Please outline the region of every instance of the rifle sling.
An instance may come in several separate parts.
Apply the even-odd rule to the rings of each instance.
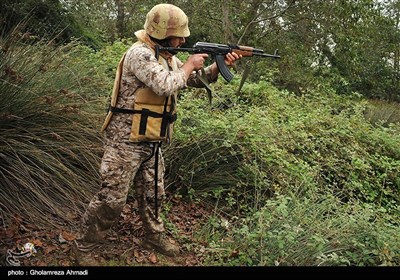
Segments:
[[[208,94],[208,97],[210,105],[211,105],[212,101],[212,91],[210,86],[206,78],[206,76],[204,68],[201,69],[201,74],[199,74],[198,70],[196,73],[197,77],[204,85]]]
[[[240,84],[236,94],[239,95],[244,84],[247,78],[250,71],[251,60],[247,61],[245,65],[245,69],[243,73],[242,78],[240,82]]]

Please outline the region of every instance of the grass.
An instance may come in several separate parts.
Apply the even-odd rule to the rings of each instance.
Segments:
[[[74,46],[70,45],[56,47],[43,41],[33,44],[23,41],[25,37],[16,31],[8,37],[0,39],[0,74],[0,192],[1,218],[5,225],[22,220],[35,221],[36,224],[49,225],[58,220],[61,224],[72,224],[74,218],[78,216],[93,190],[97,188],[99,156],[101,141],[96,129],[97,117],[91,111],[96,106],[90,98],[89,86],[83,86],[83,68],[75,69],[68,54]]]
[[[400,123],[400,104],[396,102],[389,102],[381,100],[371,100],[368,105],[365,111],[365,115],[366,119],[373,123],[380,123],[386,125],[393,123]]]

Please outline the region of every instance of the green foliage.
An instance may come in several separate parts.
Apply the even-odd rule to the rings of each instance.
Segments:
[[[225,228],[213,226],[217,232],[210,237],[210,245],[208,257],[206,261],[212,265],[289,266],[334,266],[351,265],[359,266],[396,265],[400,262],[399,225],[393,224],[388,219],[384,209],[368,204],[361,204],[356,201],[344,204],[333,195],[326,193],[317,196],[305,197],[300,197],[288,195],[277,195],[272,199],[268,200],[265,205],[253,214],[228,224]]]
[[[316,0],[302,1],[236,1],[228,3],[224,1],[197,1],[177,0],[169,2],[182,8],[189,17],[191,35],[187,40],[188,46],[198,41],[209,41],[219,43],[236,43],[260,48],[268,52],[279,49],[282,57],[278,65],[266,60],[256,60],[249,79],[256,82],[269,68],[277,68],[272,81],[281,88],[300,95],[310,88],[317,88],[322,81],[340,94],[350,95],[356,91],[369,98],[382,98],[392,100],[399,100],[399,22],[399,5],[394,1],[320,1]],[[43,37],[52,38],[59,33],[56,42],[67,42],[71,40],[78,40],[98,51],[105,41],[110,42],[124,38],[134,38],[134,32],[142,28],[147,13],[158,1],[127,1],[93,0],[74,1],[44,0],[40,1],[26,0],[3,0],[0,5],[0,20],[7,34],[22,21],[29,17],[29,23],[23,31],[29,31],[36,39]],[[244,63],[237,63],[237,69],[242,72]]]
[[[101,50],[91,53],[87,58],[87,62],[94,70],[98,72],[100,76],[106,75],[107,79],[107,88],[109,88],[111,92],[115,77],[115,73],[119,62],[122,56],[129,48],[133,43],[132,41],[128,40],[118,40],[109,45],[104,46]]]
[[[204,91],[187,91],[180,97],[175,139],[166,154],[170,185],[181,186],[192,199],[204,199],[215,206],[215,212],[199,233],[198,238],[209,243],[207,264],[219,265],[398,265],[398,233],[400,154],[399,125],[384,126],[369,123],[364,116],[367,103],[356,94],[350,97],[337,95],[326,87],[321,87],[321,92],[310,90],[307,95],[297,96],[286,91],[279,91],[267,81],[245,84],[240,94],[235,93],[241,78],[237,75],[231,85],[220,80],[214,87],[214,103],[210,109]]]
[[[36,41],[43,39],[59,43],[65,43],[77,38],[87,45],[96,48],[101,47],[102,42],[99,34],[93,29],[88,29],[84,22],[81,22],[62,5],[61,1],[55,0],[3,0],[0,4],[0,21],[2,25],[1,30],[4,37],[14,32],[16,27],[23,25],[21,32],[29,34],[36,37]]]
[[[234,192],[267,193],[294,191],[301,194],[310,189],[322,191],[330,189],[338,193],[345,201],[355,197],[364,201],[379,203],[390,209],[399,198],[398,188],[399,164],[399,149],[400,141],[396,127],[387,128],[379,126],[373,126],[365,121],[363,113],[365,109],[364,103],[353,99],[332,95],[319,96],[315,93],[299,98],[286,92],[278,90],[266,82],[245,85],[240,95],[235,95],[234,88],[237,84],[238,78],[232,85],[223,87],[224,93],[218,92],[220,84],[216,84],[215,108],[210,112],[205,99],[193,99],[189,92],[181,98],[180,115],[182,116],[176,125],[176,136],[178,143],[174,144],[172,159],[171,178],[178,178],[196,190],[212,188],[217,185]],[[220,110],[221,104],[232,107]],[[186,162],[177,166],[177,161]],[[210,142],[205,139],[215,139]]]

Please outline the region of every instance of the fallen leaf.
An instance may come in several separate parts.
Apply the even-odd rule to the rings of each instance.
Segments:
[[[71,264],[72,263],[68,260],[61,260],[60,263],[61,266],[70,266]]]
[[[60,233],[58,239],[59,242],[62,243],[66,243],[67,242],[65,238],[63,237],[62,233]]]
[[[71,248],[72,247],[67,244],[63,244],[62,243],[61,248],[63,252],[68,252]]]
[[[231,258],[235,258],[239,256],[239,251],[237,250],[233,250],[230,255],[229,257]]]
[[[43,247],[43,243],[38,239],[35,239],[30,242],[35,245],[37,247]]]
[[[76,239],[74,234],[69,232],[63,231],[62,234],[63,238],[68,241],[71,241]]]
[[[34,265],[39,266],[47,266],[46,262],[43,261],[39,261]]]
[[[133,236],[132,239],[133,244],[140,244],[140,241],[137,237]]]
[[[152,263],[154,264],[158,262],[157,256],[153,253],[152,253],[149,258]]]
[[[45,255],[53,251],[58,249],[58,247],[50,245],[48,247],[47,245],[44,249],[44,251]]]

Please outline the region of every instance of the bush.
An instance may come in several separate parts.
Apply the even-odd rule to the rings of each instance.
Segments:
[[[238,192],[237,197],[249,198],[249,193],[265,193],[264,199],[276,192],[282,193],[295,192],[300,195],[311,189],[324,192],[328,189],[338,194],[344,202],[354,198],[384,206],[389,210],[399,201],[399,180],[400,140],[396,125],[388,128],[380,126],[373,126],[365,120],[363,115],[365,103],[354,98],[332,95],[321,96],[317,94],[298,97],[283,91],[279,91],[269,84],[262,81],[256,84],[247,84],[241,96],[233,92],[235,85],[223,87],[224,92],[217,92],[220,101],[233,105],[221,110],[217,99],[213,108],[208,108],[206,100],[192,97],[199,94],[198,90],[188,92],[181,97],[178,109],[179,119],[176,124],[175,141],[171,150],[173,152],[170,177],[174,180],[178,178],[195,191],[209,189],[216,185],[221,186],[229,192]],[[220,179],[225,177],[225,183]],[[216,84],[217,91],[220,84]]]
[[[210,109],[203,93],[197,89],[185,92],[179,100],[175,139],[166,152],[166,156],[170,185],[183,187],[190,199],[201,199],[214,205],[214,211],[197,235],[201,242],[208,242],[206,264],[216,265],[399,265],[399,230],[397,221],[399,196],[400,149],[399,126],[394,124],[386,127],[369,123],[364,116],[366,103],[356,95],[348,97],[335,95],[331,92],[311,92],[300,97],[277,89],[265,81],[245,85],[241,94],[236,94],[235,87],[239,84],[237,79],[228,85],[218,82],[215,86],[214,103]]]
[[[339,266],[346,265],[357,266],[398,265],[400,261],[400,247],[398,241],[400,237],[399,225],[393,225],[383,209],[370,204],[361,204],[355,200],[350,203],[343,204],[338,198],[329,194],[311,195],[310,198],[277,194],[273,199],[268,200],[264,206],[252,215],[229,224],[225,228],[219,227],[218,234],[214,234],[210,243],[209,254],[207,260],[210,264],[217,265],[300,266]]]

